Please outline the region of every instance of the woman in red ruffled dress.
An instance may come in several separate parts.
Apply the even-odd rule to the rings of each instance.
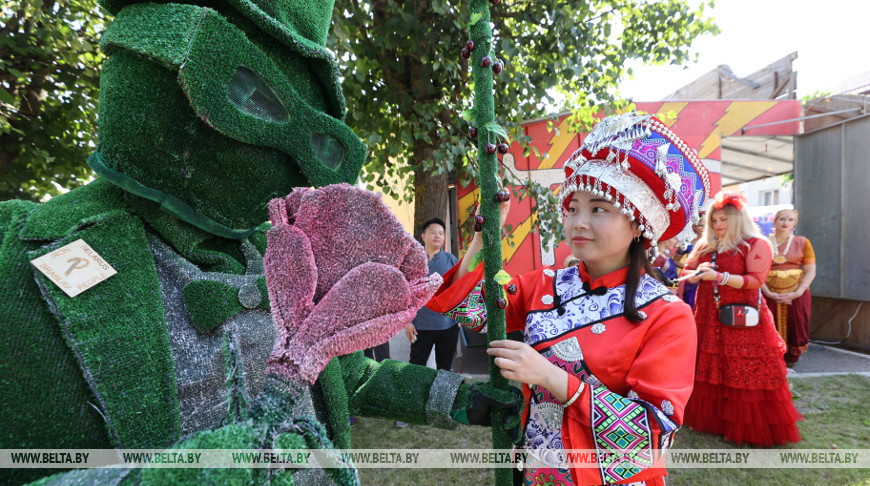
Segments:
[[[709,212],[704,233],[683,270],[684,275],[692,275],[689,282],[700,282],[696,297],[695,316],[698,333],[698,354],[694,390],[685,410],[685,424],[698,431],[724,436],[727,441],[764,447],[801,440],[796,422],[803,418],[793,405],[786,376],[787,372],[782,356],[785,351],[785,344],[777,332],[771,312],[760,295],[760,287],[764,284],[772,263],[772,246],[758,230],[745,210],[746,200],[742,193],[722,192],[717,195]],[[749,305],[758,309],[758,324],[753,327],[724,325],[721,321],[719,308],[729,304]]]

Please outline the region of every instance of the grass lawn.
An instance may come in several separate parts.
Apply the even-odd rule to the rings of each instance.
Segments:
[[[782,447],[792,449],[870,449],[870,378],[856,375],[843,375],[827,377],[791,379],[797,408],[806,418],[799,424],[803,439],[800,443]],[[870,470],[843,469],[680,469],[671,468],[669,486],[709,485],[724,486],[801,486],[805,485],[870,486]],[[385,448],[406,449],[478,449],[491,447],[489,428],[463,426],[453,432],[415,424],[398,430],[390,419],[358,418],[352,432],[353,447],[357,449],[378,449]],[[360,469],[362,485],[417,485],[430,486],[453,485],[492,485],[492,471],[482,469]],[[674,449],[745,449],[726,442],[719,437],[698,433],[685,428],[677,434]]]

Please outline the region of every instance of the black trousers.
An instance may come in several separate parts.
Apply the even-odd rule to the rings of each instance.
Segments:
[[[459,328],[457,324],[450,328],[443,330],[417,330],[417,340],[411,344],[410,353],[410,363],[425,366],[434,345],[435,350],[436,368],[450,371],[452,367],[452,362],[456,351]]]
[[[390,344],[388,340],[387,342],[377,346],[370,348],[364,349],[364,356],[377,361],[380,362],[386,359],[391,359],[390,354]]]

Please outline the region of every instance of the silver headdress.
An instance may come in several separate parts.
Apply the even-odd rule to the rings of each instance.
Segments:
[[[659,240],[677,237],[681,246],[692,242],[695,237],[690,226],[699,220],[698,211],[709,194],[709,174],[694,150],[654,116],[631,113],[606,118],[599,122],[587,136],[582,145],[565,164],[566,179],[561,189],[562,207],[564,211],[567,198],[575,191],[582,190],[607,199],[632,221],[637,221],[639,229],[653,249]]]

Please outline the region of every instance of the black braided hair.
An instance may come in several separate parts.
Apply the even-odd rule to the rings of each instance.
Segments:
[[[658,280],[660,280],[658,273],[653,270],[648,257],[644,239],[638,239],[631,242],[629,249],[630,262],[626,278],[624,301],[624,313],[628,320],[635,323],[641,322],[643,319],[636,306],[636,294],[644,271],[649,275]]]

